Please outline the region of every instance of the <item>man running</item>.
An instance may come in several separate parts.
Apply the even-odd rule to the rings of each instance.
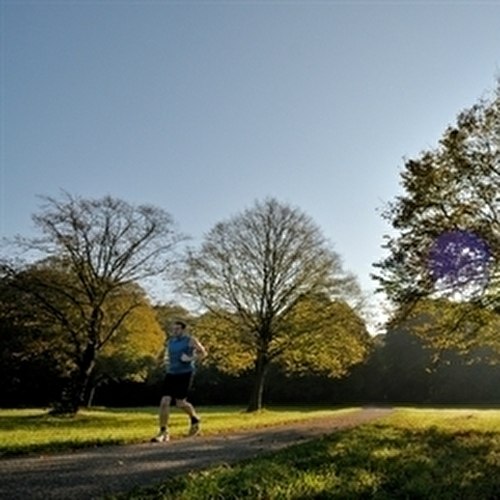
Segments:
[[[169,441],[168,423],[171,404],[174,404],[190,416],[190,427],[188,435],[193,436],[198,434],[200,430],[200,420],[193,406],[186,399],[193,380],[196,360],[204,358],[207,354],[206,350],[198,340],[187,332],[186,325],[183,321],[175,321],[172,328],[172,335],[168,338],[165,348],[165,358],[167,369],[162,390],[162,398],[160,402],[159,415],[160,433],[151,440],[155,442],[165,442]]]

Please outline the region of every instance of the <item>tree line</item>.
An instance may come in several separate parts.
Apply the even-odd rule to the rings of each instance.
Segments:
[[[261,408],[264,383],[271,363],[278,364],[290,371],[304,369],[339,374],[364,357],[370,338],[359,313],[363,298],[356,279],[342,268],[339,257],[329,246],[317,225],[299,209],[269,198],[226,221],[219,223],[209,232],[200,248],[180,251],[179,247],[185,238],[176,231],[171,216],[159,207],[136,206],[109,196],[92,200],[65,194],[59,199],[45,197],[45,204],[33,218],[41,236],[18,238],[11,242],[14,258],[3,259],[0,280],[3,352],[7,374],[13,374],[23,362],[48,365],[48,373],[57,374],[54,412],[75,413],[82,404],[90,399],[98,378],[125,371],[144,376],[161,349],[166,319],[160,321],[141,285],[150,276],[170,277],[178,288],[197,300],[203,311],[196,320],[196,332],[208,347],[214,362],[223,370],[235,373],[248,369],[253,371],[253,384],[247,408],[251,411]]]
[[[291,371],[287,363],[271,363],[268,369],[269,382],[264,386],[263,399],[266,403],[345,404],[356,403],[399,404],[430,403],[453,404],[498,404],[500,397],[498,351],[495,345],[472,347],[463,352],[452,347],[433,346],[433,342],[414,321],[405,320],[381,335],[368,339],[368,348],[360,361],[335,372],[314,370],[298,365]],[[160,325],[178,317],[189,318],[194,331],[205,342],[210,342],[212,327],[206,328],[207,317],[193,315],[179,305],[163,304],[144,308],[128,326],[128,330],[118,333],[116,338],[99,356],[89,385],[91,389],[83,401],[83,405],[112,406],[145,406],[156,405],[163,378],[161,354],[163,334]],[[15,357],[3,358],[0,367],[0,375],[4,381],[0,388],[0,399],[4,407],[21,406],[46,406],[58,398],[64,383],[66,365],[63,351],[52,348],[55,332],[48,332],[44,338],[38,330],[7,333],[3,323],[0,351],[15,353]],[[191,398],[198,404],[247,404],[254,385],[254,374],[251,362],[242,362],[235,349],[234,355],[222,363],[224,352],[207,360],[199,369]],[[435,325],[441,316],[430,321],[433,310],[430,303],[425,318]],[[9,341],[23,344],[6,345]],[[440,303],[437,311],[446,305]]]

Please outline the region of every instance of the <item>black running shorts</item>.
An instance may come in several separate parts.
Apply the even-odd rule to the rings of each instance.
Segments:
[[[162,396],[169,396],[176,399],[183,399],[187,398],[188,393],[191,387],[193,379],[193,372],[189,372],[177,374],[167,373],[164,380],[162,390]]]

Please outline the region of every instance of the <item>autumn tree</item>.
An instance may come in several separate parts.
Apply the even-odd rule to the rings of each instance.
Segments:
[[[41,313],[61,329],[70,345],[73,358],[73,369],[59,406],[59,411],[76,412],[81,404],[95,366],[97,355],[119,330],[129,315],[144,303],[143,293],[137,293],[134,300],[127,300],[118,305],[116,300],[126,289],[130,299],[130,285],[165,272],[172,263],[174,249],[181,237],[175,230],[171,215],[158,208],[143,205],[135,206],[124,201],[107,196],[99,199],[86,199],[65,194],[59,199],[46,197],[40,211],[32,217],[41,236],[30,238],[19,237],[8,246],[15,258],[3,259],[1,267],[4,274],[10,278],[11,284],[21,290],[29,300],[37,305]],[[29,259],[22,259],[27,254]]]
[[[332,300],[327,297],[307,297],[300,301],[286,319],[286,327],[282,335],[277,335],[272,345],[273,349],[278,355],[276,359],[277,364],[290,374],[304,374],[311,373],[335,378],[346,374],[351,367],[365,360],[371,348],[372,342],[364,321],[360,314],[345,301],[341,300]]]
[[[158,354],[162,349],[164,342],[164,331],[158,319],[155,309],[150,303],[146,295],[137,285],[133,284],[123,290],[121,295],[110,301],[106,308],[111,315],[123,310],[132,303],[137,303],[138,296],[142,291],[143,297],[142,304],[137,305],[125,319],[116,332],[97,355],[95,369],[89,383],[89,389],[85,399],[90,407],[96,390],[101,385],[111,382],[133,381],[146,382],[158,367]]]
[[[270,363],[279,358],[284,359],[285,353],[297,352],[306,346],[318,365],[324,363],[327,370],[337,363],[337,357],[321,359],[321,354],[335,335],[335,331],[324,327],[339,311],[334,305],[328,310],[316,307],[317,298],[328,303],[349,301],[353,304],[360,301],[361,293],[353,276],[343,270],[339,256],[333,251],[312,219],[300,210],[271,198],[261,202],[233,217],[217,224],[207,234],[200,248],[189,252],[182,275],[183,290],[196,298],[209,314],[208,319],[214,321],[212,334],[221,347],[237,337],[237,343],[232,343],[233,352],[220,359],[222,369],[234,370],[237,365],[246,366],[251,365],[254,372],[254,385],[247,410],[252,411],[261,408],[264,383]],[[308,336],[321,331],[322,335],[307,340]],[[211,355],[216,355],[217,346],[211,349]],[[299,318],[307,318],[302,324]]]
[[[455,302],[468,303],[496,314],[500,314],[500,81],[496,91],[489,97],[459,114],[455,124],[446,129],[437,147],[423,152],[415,158],[407,159],[400,177],[404,193],[387,206],[384,216],[396,232],[387,237],[384,246],[388,256],[375,264],[377,270],[375,277],[400,314],[410,311],[420,300],[445,298]],[[464,311],[463,307],[450,316],[450,325],[455,325]]]

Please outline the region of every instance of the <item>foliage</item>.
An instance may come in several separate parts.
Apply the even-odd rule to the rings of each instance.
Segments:
[[[100,382],[112,380],[119,381],[127,380],[146,381],[157,365],[158,359],[158,354],[162,349],[164,341],[164,333],[158,322],[155,311],[145,299],[143,304],[132,310],[115,334],[97,356],[94,379]],[[116,304],[109,304],[110,307],[115,307],[119,310],[127,306],[122,303],[131,301],[131,296],[126,295],[116,298]]]
[[[4,276],[0,281],[0,376],[2,380],[0,387],[0,398],[4,405],[28,401],[34,404],[43,404],[58,397],[62,380],[69,372],[68,361],[61,338],[59,329],[47,319],[30,300],[29,295],[11,285],[9,279]]]
[[[448,350],[455,350],[465,356],[479,348],[491,351],[490,362],[498,361],[498,354],[500,350],[500,339],[498,335],[500,327],[500,315],[489,309],[470,302],[456,302],[440,298],[438,299],[421,299],[415,302],[391,322],[390,327],[396,327],[409,329],[422,340],[425,344],[433,349],[435,359],[439,358],[439,353]]]
[[[500,485],[498,473],[500,450],[500,412],[474,411],[426,412],[409,410],[396,413],[382,422],[332,434],[326,438],[290,448],[280,452],[250,460],[232,466],[226,465],[173,478],[160,486],[139,490],[121,498],[198,500],[229,499],[289,499],[311,498],[356,499],[360,498],[387,499],[425,498],[438,500],[462,498],[475,499],[496,498]]]
[[[426,347],[425,342],[409,328],[400,327],[393,330],[389,330],[385,336],[383,344],[379,350],[379,363],[378,370],[370,373],[367,371],[365,377],[379,378],[379,398],[394,402],[429,402],[431,394],[431,386],[433,381],[432,368],[436,369],[433,360],[433,350]]]
[[[267,392],[288,394],[292,401],[301,401],[303,397],[300,391],[292,389],[297,386],[298,379],[304,376],[318,376],[314,383],[321,385],[323,395],[331,391],[332,378],[344,376],[355,363],[360,363],[367,357],[371,347],[371,340],[363,322],[355,312],[343,302],[332,303],[309,299],[297,304],[293,314],[289,315],[287,328],[274,338],[270,345],[270,356],[272,360],[269,368],[272,372],[273,386]],[[247,380],[255,362],[255,339],[241,323],[238,327],[237,318],[225,319],[223,314],[206,313],[196,320],[194,331],[211,353],[206,362],[206,366],[224,374],[243,377],[241,385]],[[216,374],[201,372],[196,385],[206,386],[212,383],[204,379],[208,376],[213,380]],[[225,392],[230,391],[231,380],[225,380]],[[237,382],[233,380],[232,385],[236,386]]]
[[[332,302],[326,298],[307,298],[299,302],[287,319],[287,328],[280,332],[271,344],[271,350],[279,353],[276,359],[277,363],[284,368],[287,373],[294,374],[305,374],[309,373],[322,374],[331,377],[338,377],[346,374],[350,367],[365,360],[370,350],[371,340],[364,323],[358,314],[346,303],[338,301]]]
[[[206,363],[229,375],[237,375],[253,368],[255,360],[253,337],[246,327],[244,323],[238,321],[238,316],[221,312],[209,312],[202,315],[195,322],[194,332],[206,348],[209,353]]]
[[[341,401],[367,401],[417,403],[441,403],[445,402],[495,404],[500,403],[500,388],[498,384],[500,369],[496,339],[490,345],[476,346],[474,329],[466,328],[473,316],[459,323],[456,327],[456,334],[460,338],[451,342],[448,336],[441,337],[440,328],[449,328],[440,308],[431,309],[437,304],[432,300],[424,309],[422,302],[419,312],[416,307],[411,314],[402,321],[392,323],[385,335],[378,336],[374,341],[374,347],[366,362],[358,366],[344,379],[339,382],[340,387],[332,387],[332,391],[338,392]],[[468,305],[450,303],[454,308]]]
[[[4,280],[0,285],[0,293],[4,298],[0,306],[0,355],[4,362],[1,366],[3,399],[25,403],[37,402],[43,404],[56,399],[64,383],[75,369],[75,345],[60,326],[51,322],[51,317],[29,300],[23,300],[24,293]],[[157,355],[163,344],[163,333],[157,321],[155,312],[148,302],[142,290],[136,285],[130,285],[109,299],[103,307],[104,318],[112,318],[134,303],[141,302],[124,320],[111,338],[96,355],[95,365],[89,385],[91,389],[103,383],[113,380],[145,380],[157,364]],[[45,281],[63,278],[58,270],[46,268],[43,273]],[[60,308],[66,307],[65,315],[72,314],[72,304],[59,304]],[[39,268],[25,271],[31,275],[38,273]]]

